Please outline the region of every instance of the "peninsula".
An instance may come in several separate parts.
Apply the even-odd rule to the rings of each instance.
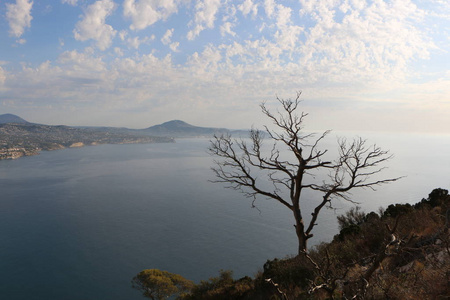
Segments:
[[[109,144],[158,143],[167,143],[174,142],[174,138],[161,136],[152,136],[143,132],[134,132],[116,128],[80,128],[60,125],[56,126],[30,123],[19,117],[11,114],[0,115],[0,159],[15,159],[24,156],[36,155],[41,151],[45,151],[61,149],[72,147],[81,147],[87,145]]]
[[[247,130],[231,130],[223,128],[201,127],[191,125],[183,121],[178,120],[174,120],[142,129],[133,129],[118,127],[73,127],[62,125],[57,126],[31,123],[13,114],[2,114],[0,117],[0,159],[15,159],[24,156],[36,155],[41,151],[45,151],[61,149],[72,147],[80,147],[88,145],[108,144],[157,143],[166,143],[175,142],[175,138],[184,138],[211,137],[214,135],[231,134],[239,136],[248,134]]]

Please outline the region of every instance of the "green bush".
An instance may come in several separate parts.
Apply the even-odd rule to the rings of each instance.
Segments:
[[[219,276],[210,278],[206,281],[202,281],[193,287],[190,294],[182,298],[185,300],[212,300],[243,299],[247,299],[247,293],[254,288],[253,280],[249,277],[244,277],[238,280],[234,280],[232,276],[232,271],[226,270],[227,271],[221,270]]]
[[[264,270],[263,275],[264,279],[271,279],[275,282],[281,285],[285,288],[291,288],[295,286],[302,288],[307,287],[310,280],[314,277],[314,273],[310,262],[306,260],[303,256],[299,256],[280,260],[279,259],[269,260],[264,264]]]
[[[174,296],[182,296],[189,291],[194,285],[192,281],[186,279],[180,275],[167,272],[156,269],[146,269],[137,274],[132,280],[132,287],[141,291],[145,297],[155,300],[162,300]]]

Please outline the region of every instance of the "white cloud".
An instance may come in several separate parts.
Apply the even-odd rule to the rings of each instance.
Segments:
[[[119,38],[123,41],[124,41],[126,37],[128,34],[129,33],[125,30],[121,30],[119,33]]]
[[[141,30],[146,28],[150,26],[160,20],[165,20],[171,15],[178,11],[178,4],[173,0],[125,0],[123,4],[124,9],[123,13],[125,17],[131,18],[132,24],[130,25],[130,29],[135,30]]]
[[[135,37],[133,38],[129,38],[127,39],[127,43],[129,47],[137,49],[140,46],[141,42],[139,39],[139,37]]]
[[[301,46],[299,43],[300,34],[303,32],[303,27],[293,24],[292,17],[292,9],[288,7],[278,4],[275,11],[270,14],[276,17],[276,24],[277,30],[274,36],[277,44],[281,49],[285,51],[289,51],[292,53],[298,51],[298,47]]]
[[[127,39],[127,43],[130,48],[133,48],[138,49],[139,47],[142,43],[146,43],[149,39],[148,37],[141,39],[138,37],[132,37],[134,38],[129,38]]]
[[[76,28],[74,30],[74,35],[76,40],[85,41],[91,39],[95,40],[97,47],[101,50],[107,49],[111,44],[113,39],[117,32],[112,26],[105,23],[106,18],[111,15],[115,8],[115,3],[111,0],[100,0],[87,7],[83,19],[76,24]]]
[[[3,85],[6,80],[6,73],[2,67],[0,65],[0,85]]]
[[[251,13],[254,18],[257,15],[258,11],[258,4],[253,3],[252,0],[245,0],[243,3],[238,6],[238,8],[245,16]]]
[[[62,0],[63,5],[65,3],[66,3],[70,5],[75,6],[77,5],[78,0]]]
[[[178,51],[179,43],[180,42],[174,42],[170,44],[169,47],[173,52],[177,52]]]
[[[27,42],[26,41],[25,39],[20,39],[16,40],[16,43],[22,45],[23,45]]]
[[[312,15],[316,20],[316,24],[308,29],[306,41],[303,48],[303,62],[308,65],[315,64],[328,69],[328,80],[350,82],[354,80],[362,81],[367,80],[384,80],[391,81],[407,77],[408,62],[416,58],[427,58],[428,50],[433,46],[420,30],[419,28],[413,25],[412,20],[420,20],[422,13],[410,0],[397,0],[390,3],[380,2],[368,4],[364,1],[352,1],[346,9],[347,13],[343,17],[342,22],[336,22],[334,15],[339,8],[337,3],[333,1],[303,1],[304,7],[302,13]]]
[[[211,46],[207,46],[200,54],[196,52],[189,59],[188,64],[192,73],[206,82],[213,81],[217,79],[218,73],[223,57],[220,49],[216,47]]]
[[[104,72],[107,70],[107,65],[103,62],[101,57],[95,57],[93,48],[86,48],[84,52],[79,52],[75,50],[63,52],[59,57],[58,60],[59,65],[67,66],[66,70],[70,70],[75,71],[79,74],[92,74]]]
[[[196,12],[194,19],[191,24],[194,24],[194,29],[188,32],[187,36],[188,40],[192,40],[196,38],[203,30],[207,28],[211,29],[214,28],[214,23],[216,19],[216,15],[221,5],[221,0],[198,0],[195,6]]]
[[[190,30],[187,35],[187,39],[189,40],[193,40],[205,29],[203,25],[197,24],[194,29]]]
[[[117,56],[121,57],[124,56],[124,53],[122,49],[118,47],[116,47],[114,48],[114,52]]]
[[[235,25],[230,22],[225,22],[220,28],[221,35],[224,36],[227,34],[232,35],[230,36],[235,36],[236,34],[236,32],[232,31],[232,27]]]
[[[169,44],[171,42],[171,38],[173,34],[174,30],[173,27],[172,29],[168,29],[164,35],[161,39],[161,42],[165,45]]]
[[[274,0],[265,0],[264,3],[264,7],[266,14],[269,18],[271,18],[273,13],[275,9],[275,5]]]
[[[6,19],[9,23],[10,31],[9,31],[11,36],[20,37],[24,33],[25,29],[31,27],[31,21],[33,18],[31,15],[31,10],[33,5],[33,1],[23,0],[16,0],[16,4],[6,4]]]

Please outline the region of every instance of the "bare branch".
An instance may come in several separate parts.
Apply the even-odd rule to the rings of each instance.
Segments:
[[[286,293],[281,290],[278,284],[274,282],[271,278],[266,279],[264,280],[269,283],[276,289],[277,293],[281,296],[283,300],[288,300],[288,297]]]
[[[235,142],[243,154],[238,155],[234,147],[234,144],[230,136],[221,135],[223,136],[214,136],[215,140],[211,141],[210,146],[208,150],[210,154],[224,158],[224,160],[220,162],[216,162],[216,167],[213,167],[212,170],[218,179],[211,182],[227,183],[227,187],[242,191],[247,197],[253,197],[258,194],[276,200],[291,209],[291,205],[282,198],[276,192],[271,192],[258,188],[256,181],[257,181],[256,176],[252,175],[251,170],[248,165],[253,166],[258,166],[263,169],[270,170],[274,169],[271,165],[258,164],[254,163],[251,158],[257,155],[249,151],[244,142]],[[247,191],[243,189],[247,187]],[[253,141],[258,142],[258,140]]]
[[[338,140],[338,157],[334,160],[327,159],[328,149],[319,149],[320,143],[329,135],[330,131],[326,131],[317,136],[313,133],[303,133],[303,123],[308,114],[303,112],[297,112],[301,103],[300,98],[301,92],[297,92],[295,99],[283,99],[276,97],[282,109],[273,114],[263,102],[260,106],[263,114],[273,123],[275,130],[265,127],[265,132],[256,129],[252,129],[248,140],[232,140],[229,135],[215,136],[209,147],[209,154],[219,158],[212,169],[216,177],[213,182],[225,183],[226,187],[239,190],[256,202],[257,196],[263,196],[283,204],[293,212],[297,237],[299,242],[299,254],[306,250],[307,240],[312,237],[312,233],[321,211],[325,206],[330,207],[335,198],[340,198],[355,203],[351,198],[351,190],[359,188],[365,188],[374,190],[376,186],[396,181],[401,177],[385,179],[378,177],[385,169],[384,164],[392,158],[391,154],[374,145],[368,145],[365,139],[357,138],[350,142],[342,138]],[[310,201],[317,201],[311,213],[312,217],[307,226],[303,222],[301,196],[304,189],[309,189],[315,191],[318,198]],[[316,182],[313,174],[320,174],[319,170],[329,170],[328,177],[323,180],[321,184]],[[273,142],[272,147],[265,147],[263,142],[268,139]],[[313,181],[305,181],[306,176]],[[280,147],[287,147],[288,155],[285,149]]]

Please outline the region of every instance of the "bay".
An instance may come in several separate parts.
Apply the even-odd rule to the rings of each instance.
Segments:
[[[182,139],[173,144],[119,145],[105,145],[40,153],[39,156],[21,158],[16,161],[0,161],[0,295],[5,299],[142,299],[139,293],[131,288],[130,279],[144,268],[156,268],[179,274],[196,281],[217,275],[220,269],[232,269],[236,277],[255,274],[268,259],[294,254],[296,250],[296,241],[290,212],[282,206],[264,199],[257,199],[257,209],[251,209],[251,201],[235,191],[211,183],[213,159],[206,154],[207,139]],[[376,134],[363,134],[383,148],[389,149],[396,155],[385,172],[389,177],[407,176],[398,182],[380,187],[375,191],[357,191],[352,196],[366,211],[375,210],[390,203],[419,201],[435,188],[448,188],[450,181],[448,174],[450,159],[447,154],[450,144],[449,136]],[[337,233],[336,217],[352,205],[338,200],[332,209],[325,210],[320,219],[311,244],[329,240]],[[335,136],[326,140],[324,146],[332,148],[335,143]]]

